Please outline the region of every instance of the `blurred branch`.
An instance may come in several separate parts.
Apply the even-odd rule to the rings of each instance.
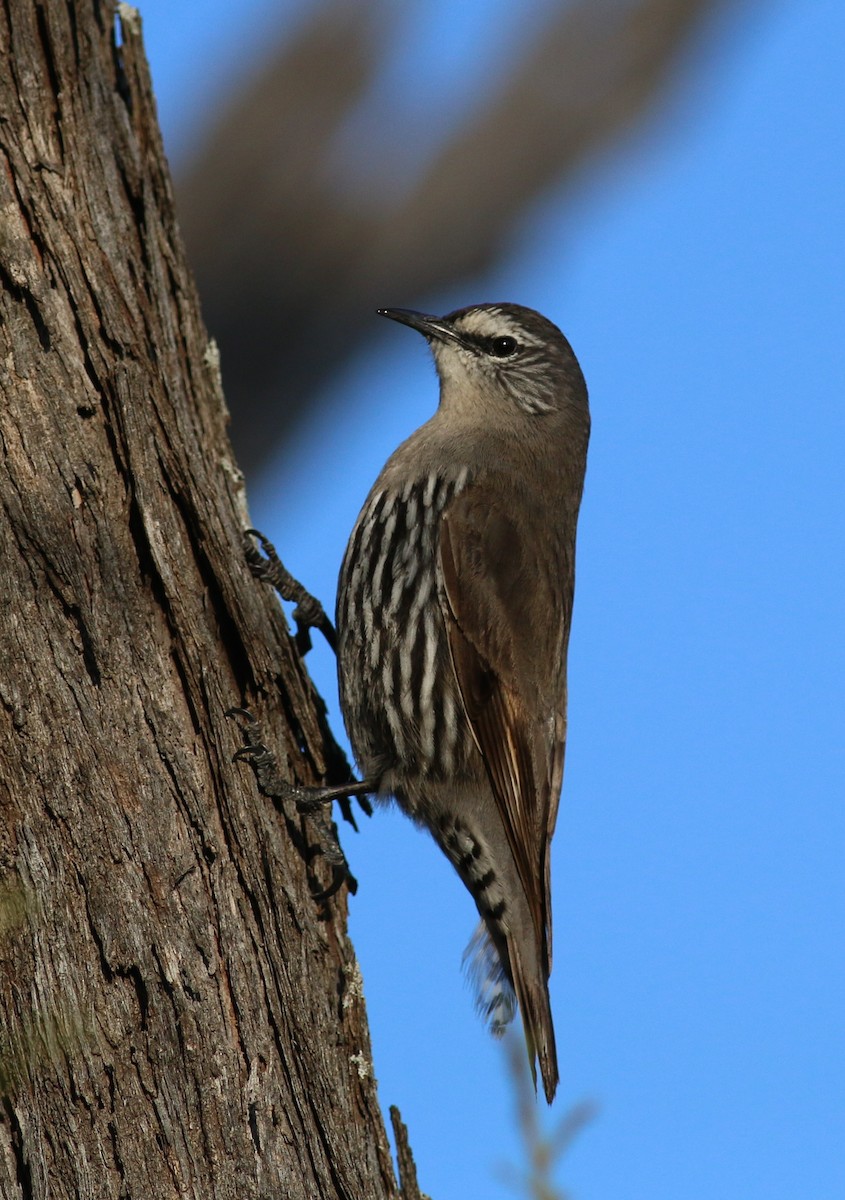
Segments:
[[[502,1181],[510,1185],[515,1192],[527,1200],[567,1200],[567,1193],[560,1189],[554,1178],[555,1168],[585,1126],[593,1120],[596,1114],[596,1106],[588,1101],[581,1101],[566,1112],[548,1135],[542,1129],[538,1112],[536,1093],[526,1065],[523,1045],[518,1035],[511,1031],[504,1040],[516,1108],[517,1126],[520,1136],[524,1165],[516,1166],[508,1164],[498,1170]]]
[[[588,157],[608,147],[654,106],[701,26],[728,0],[573,0],[555,9],[537,38],[492,91],[487,106],[471,115],[420,169],[412,186],[397,195],[394,184],[398,131],[395,113],[387,112],[367,154],[369,200],[344,188],[332,163],[348,117],[366,93],[391,47],[390,28],[379,0],[334,1],[320,6],[297,37],[283,44],[267,66],[230,101],[177,188],[181,222],[200,287],[206,320],[222,349],[223,374],[234,417],[233,438],[243,465],[254,470],[272,445],[267,433],[280,437],[372,325],[372,308],[385,303],[409,304],[433,289],[443,289],[490,267],[525,206],[544,189],[573,176]]]

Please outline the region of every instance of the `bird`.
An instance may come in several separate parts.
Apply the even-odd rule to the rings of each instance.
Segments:
[[[566,662],[573,602],[576,528],[585,475],[590,419],[586,382],[572,348],[557,326],[533,309],[510,303],[482,303],[437,316],[400,308],[379,309],[378,314],[420,332],[429,344],[441,385],[436,412],[388,457],[353,527],[340,572],[336,613],[339,689],[342,715],[365,786],[379,801],[394,802],[418,825],[429,831],[471,894],[482,920],[465,956],[478,993],[478,1004],[496,1035],[520,1011],[534,1087],[538,1061],[546,1100],[551,1104],[560,1078],[548,987],[553,955],[549,857],[563,778],[567,703]]]

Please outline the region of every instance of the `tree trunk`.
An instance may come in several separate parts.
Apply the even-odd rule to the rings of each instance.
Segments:
[[[5,1197],[396,1197],[398,1193],[374,1082],[360,976],[347,934],[345,889],[323,904],[312,896],[331,878],[310,825],[258,795],[251,770],[230,760],[241,739],[225,710],[243,702],[260,716],[285,774],[307,782],[323,777],[332,748],[319,705],[272,596],[245,569],[241,544],[243,484],[231,456],[214,346],[207,338],[176,223],[136,12],[94,0],[0,0],[0,431],[4,466],[0,478],[0,1021],[0,1196]]]

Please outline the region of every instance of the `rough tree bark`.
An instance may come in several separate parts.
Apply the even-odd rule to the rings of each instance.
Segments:
[[[321,904],[312,895],[330,880],[311,826],[258,795],[250,770],[230,760],[240,738],[224,710],[243,701],[260,715],[288,773],[308,782],[323,777],[332,747],[317,700],[273,599],[244,569],[241,545],[243,484],[231,457],[218,372],[178,233],[136,13],[96,0],[0,0],[0,449],[0,594],[0,1196],[5,1197],[398,1197],[376,1092],[358,967],[346,931],[346,891]]]

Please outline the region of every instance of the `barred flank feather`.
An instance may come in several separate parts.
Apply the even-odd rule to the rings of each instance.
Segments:
[[[457,721],[457,696],[450,672],[444,670],[449,652],[437,596],[435,563],[440,516],[448,503],[466,484],[468,472],[464,469],[450,475],[433,474],[407,482],[399,491],[380,486],[372,492],[355,526],[342,566],[338,592],[339,665],[342,704],[355,749],[368,771],[371,759],[394,761],[425,776],[449,776],[469,744],[467,731]]]
[[[483,920],[476,929],[463,955],[463,965],[470,983],[475,993],[475,1001],[478,1012],[488,1024],[492,1034],[497,1037],[502,1036],[514,1017],[516,1008],[516,998],[513,987]]]

